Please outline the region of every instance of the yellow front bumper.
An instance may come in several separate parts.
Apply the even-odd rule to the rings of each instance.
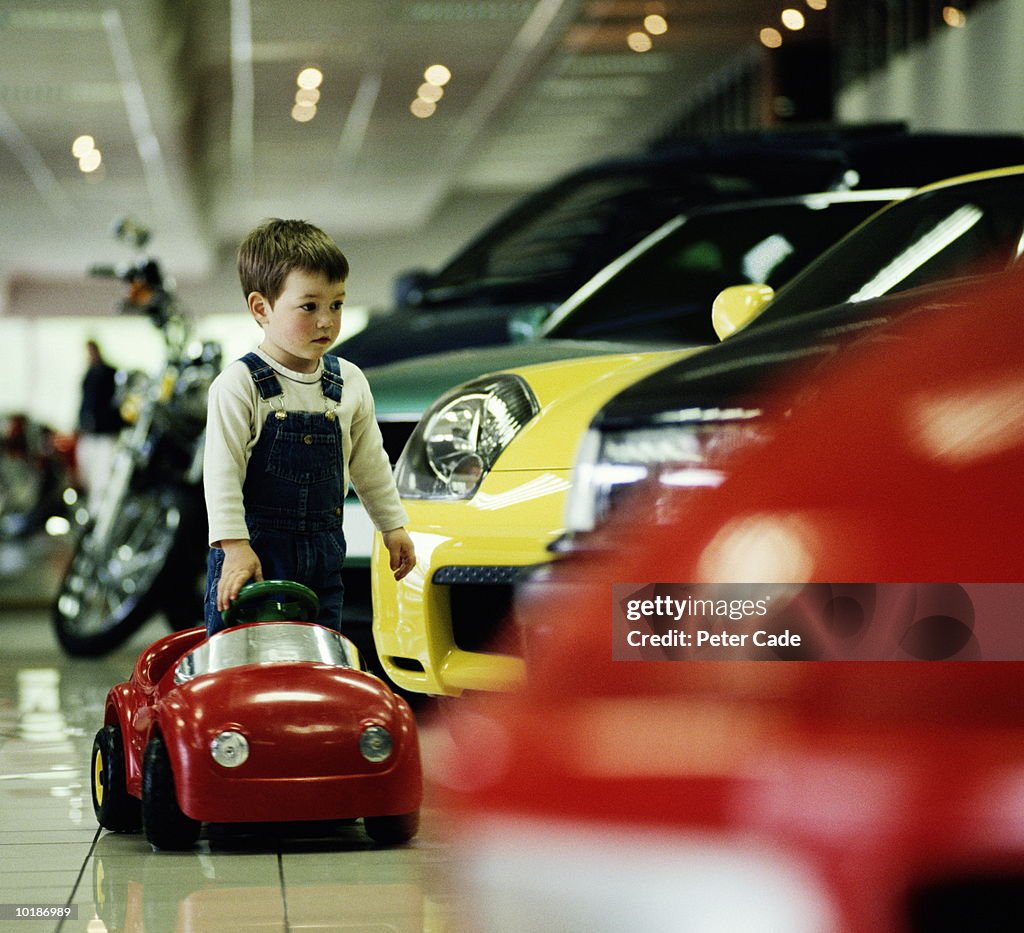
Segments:
[[[562,532],[565,496],[569,485],[569,471],[521,471],[489,473],[484,486],[472,499],[463,501],[403,500],[411,521],[408,527],[416,545],[417,567],[397,585],[388,567],[388,556],[378,535],[372,556],[373,632],[378,654],[388,677],[407,691],[456,696],[467,690],[500,691],[516,689],[525,677],[523,660],[513,654],[490,650],[468,650],[458,645],[458,632],[472,626],[475,620],[463,618],[453,625],[451,584],[435,581],[439,570],[443,579],[476,581],[475,586],[509,585],[516,570],[551,561],[546,546]],[[480,620],[480,624],[490,626],[494,620]]]

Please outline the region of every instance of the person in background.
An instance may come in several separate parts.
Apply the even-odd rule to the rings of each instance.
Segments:
[[[87,495],[86,505],[89,511],[94,511],[105,483],[111,471],[117,437],[124,423],[115,403],[116,371],[104,358],[97,342],[91,338],[86,344],[88,363],[82,383],[76,446],[76,459],[78,464],[80,481]]]

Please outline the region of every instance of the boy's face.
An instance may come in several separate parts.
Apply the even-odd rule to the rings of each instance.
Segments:
[[[283,291],[273,303],[256,291],[248,296],[249,307],[254,317],[264,330],[263,350],[284,366],[299,372],[314,372],[323,354],[337,341],[346,287],[345,280],[329,282],[323,275],[293,269],[285,279]]]

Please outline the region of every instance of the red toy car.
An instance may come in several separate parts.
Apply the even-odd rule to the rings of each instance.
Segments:
[[[422,795],[422,777],[417,727],[410,707],[381,680],[361,669],[358,651],[344,636],[306,620],[317,617],[317,599],[311,590],[290,581],[268,581],[247,586],[225,617],[230,627],[208,639],[203,628],[169,634],[141,653],[130,680],[109,690],[103,724],[94,741],[91,772],[94,809],[100,824],[111,831],[130,832],[143,828],[150,843],[160,849],[188,849],[197,841],[202,823],[300,822],[363,818],[365,830],[375,841],[388,844],[407,841],[417,832]]]
[[[862,933],[1021,929],[1024,919],[1024,637],[1019,622],[1023,567],[1016,542],[1024,519],[1024,342],[1020,337],[1022,278],[978,291],[971,309],[935,313],[838,362],[834,378],[760,449],[742,456],[723,485],[691,508],[682,492],[676,524],[651,527],[641,502],[616,525],[619,553],[600,555],[571,574],[572,586],[553,600],[527,604],[516,619],[534,633],[524,693],[465,702],[450,720],[452,752],[436,771],[456,815],[461,877],[475,930],[719,930]],[[1016,643],[1003,651],[982,602],[922,603],[887,612],[880,600],[855,623],[852,612],[821,612],[817,656],[843,657],[844,642],[873,641],[874,661],[781,661],[747,641],[722,660],[614,660],[617,581],[649,585],[652,604],[677,584],[837,584],[848,607],[856,587],[968,585],[980,591],[1017,587],[1008,615]]]

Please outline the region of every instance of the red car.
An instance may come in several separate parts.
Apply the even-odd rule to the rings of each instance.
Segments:
[[[739,459],[724,484],[664,527],[644,523],[640,504],[615,527],[620,550],[564,572],[574,583],[554,601],[523,605],[516,618],[529,636],[528,684],[521,696],[484,698],[451,717],[452,750],[437,772],[457,820],[462,883],[475,930],[721,930],[862,933],[1021,929],[1024,922],[1024,637],[1019,626],[1024,574],[1018,542],[1024,518],[1024,349],[1020,325],[1023,284],[1019,278],[979,291],[969,311],[933,314],[845,356],[816,398],[778,424],[772,441]],[[790,620],[809,636],[814,651],[801,655],[741,640],[745,621],[726,620],[736,642],[722,638],[707,656],[696,650],[696,638],[677,655],[672,640],[635,649],[634,660],[613,660],[625,637],[618,625],[624,605],[614,584],[630,584],[652,611],[690,583],[726,590],[735,584],[836,586],[831,606]],[[651,635],[656,628],[641,617],[631,630]],[[888,604],[882,597],[892,591],[916,597]],[[868,660],[778,660],[803,656]]]
[[[288,581],[269,581],[248,586],[229,611],[228,628],[207,640],[204,628],[189,629],[163,637],[141,653],[130,679],[108,691],[103,725],[94,741],[91,770],[94,810],[103,828],[126,833],[144,828],[149,843],[161,849],[190,849],[205,823],[303,822],[362,818],[369,837],[386,844],[405,842],[417,832],[422,795],[422,777],[417,727],[410,707],[378,678],[361,669],[358,651],[344,636],[306,620],[317,616],[316,596],[306,588]]]

